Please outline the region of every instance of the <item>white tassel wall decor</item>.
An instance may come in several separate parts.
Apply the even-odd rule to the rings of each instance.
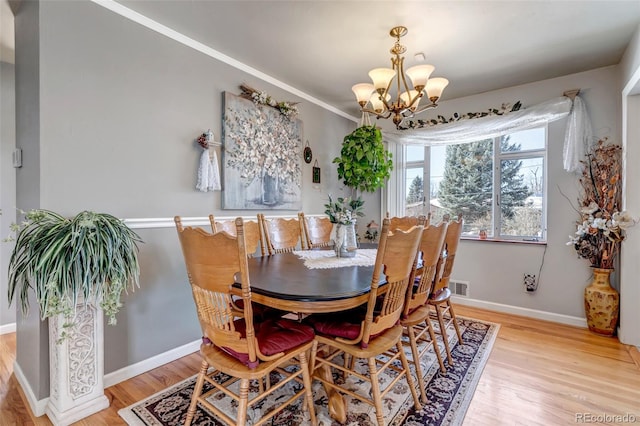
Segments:
[[[215,150],[210,155],[209,147],[211,144],[216,145],[213,134],[210,129],[207,132],[202,134],[197,140],[203,149],[200,160],[198,170],[196,189],[202,192],[221,190],[221,184],[220,175],[217,157]]]

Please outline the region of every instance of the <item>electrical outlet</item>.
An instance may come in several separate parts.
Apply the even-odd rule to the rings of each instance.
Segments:
[[[536,290],[537,288],[537,284],[536,275],[534,274],[524,274],[523,281],[523,285],[524,283],[527,292],[532,292]]]

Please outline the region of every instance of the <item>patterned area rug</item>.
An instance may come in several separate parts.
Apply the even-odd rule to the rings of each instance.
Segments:
[[[447,331],[452,341],[453,366],[448,366],[446,374],[441,374],[434,352],[429,351],[421,361],[427,385],[427,396],[430,402],[420,410],[414,410],[412,396],[404,381],[400,381],[386,396],[383,402],[385,407],[384,416],[388,426],[407,425],[452,426],[461,425],[499,329],[499,325],[471,319],[458,317],[458,322],[461,327],[464,344],[458,346],[454,328]],[[183,425],[195,381],[195,375],[142,401],[120,410],[119,414],[130,426],[174,426]],[[346,397],[348,417],[345,425],[358,426],[372,426],[377,425],[373,408],[353,398]],[[319,426],[336,426],[341,425],[328,416],[326,393],[320,383],[314,382],[314,399]],[[272,425],[309,425],[308,413],[301,409],[299,401],[297,406],[285,410],[273,419]],[[214,415],[198,406],[193,425],[202,426],[213,426],[224,425]],[[258,415],[260,410],[268,411],[278,406],[279,398],[277,394],[266,399],[248,413],[248,424],[252,424],[251,419]],[[227,397],[214,397],[216,405],[228,411],[235,417],[235,404]],[[360,392],[368,393],[368,389],[358,379],[348,378],[353,381],[352,388]],[[359,368],[366,372],[366,362],[359,360]],[[278,382],[278,373],[271,375],[272,384]],[[382,382],[389,382],[393,377],[381,377]],[[439,341],[442,355],[446,362],[443,346]],[[291,393],[285,386],[282,393]],[[407,354],[410,358],[410,350],[407,346]]]

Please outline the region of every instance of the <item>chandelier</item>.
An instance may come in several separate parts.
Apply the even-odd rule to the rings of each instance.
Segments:
[[[407,27],[399,26],[390,29],[390,36],[396,38],[394,46],[390,49],[392,68],[377,68],[370,71],[369,75],[373,83],[362,83],[354,85],[352,89],[361,108],[363,115],[362,124],[369,124],[368,114],[373,114],[378,118],[387,119],[391,117],[397,129],[402,129],[401,124],[405,118],[410,118],[423,111],[436,107],[444,89],[450,83],[444,78],[429,78],[435,67],[427,64],[414,65],[405,71],[414,89],[410,89],[405,76],[403,53],[407,50],[400,42],[400,38],[407,34]],[[395,77],[396,84],[396,96],[392,98],[391,89]],[[429,104],[420,106],[420,102],[426,93]],[[368,109],[367,104],[371,105]]]

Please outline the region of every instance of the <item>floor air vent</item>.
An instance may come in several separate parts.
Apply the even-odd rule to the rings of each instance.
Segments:
[[[468,297],[469,295],[469,282],[465,281],[450,280],[449,283],[449,288],[451,291],[453,295],[455,295],[464,297]]]

